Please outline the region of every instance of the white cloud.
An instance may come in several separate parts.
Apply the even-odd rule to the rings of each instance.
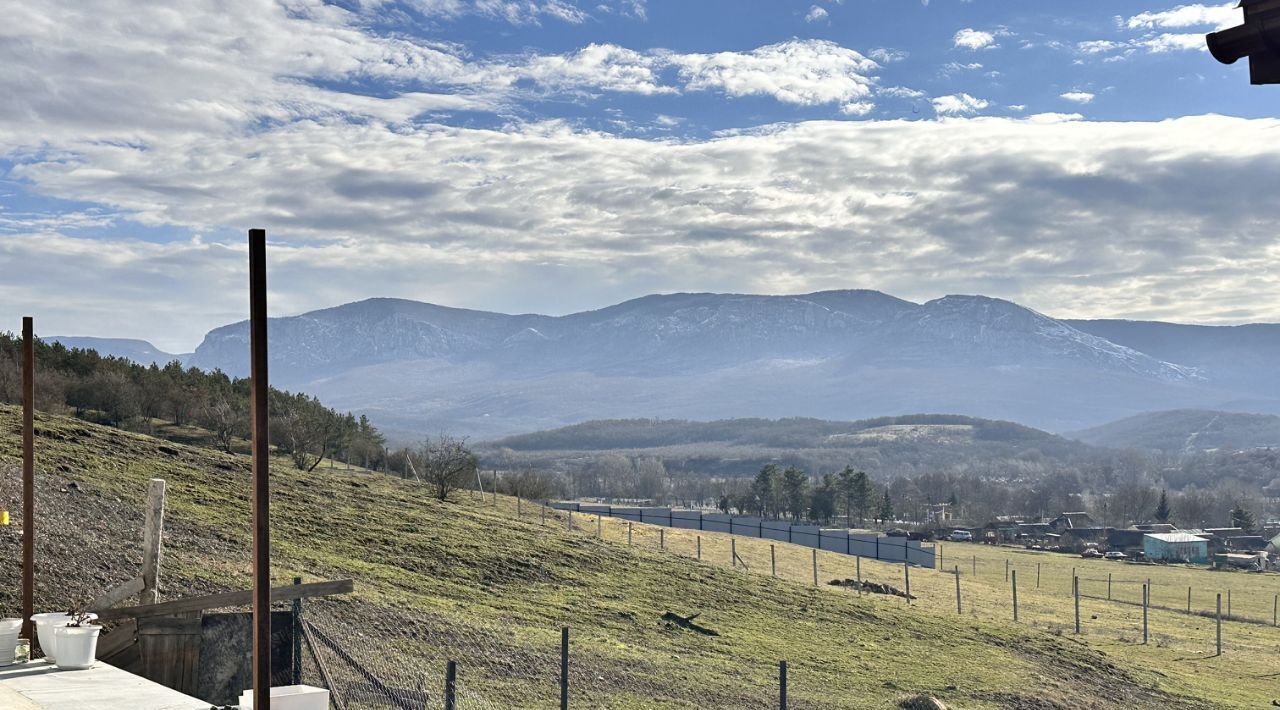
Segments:
[[[905,60],[909,55],[907,52],[899,50],[887,48],[876,48],[868,51],[868,56],[875,61],[881,64],[887,64]]]
[[[1221,321],[1280,316],[1280,281],[1271,266],[1280,255],[1274,229],[1280,210],[1269,189],[1280,180],[1280,121],[1209,116],[1160,122],[1088,123],[1075,114],[959,119],[991,105],[963,92],[932,100],[944,121],[828,121],[772,126],[708,140],[639,140],[583,130],[562,122],[519,123],[486,130],[447,126],[435,113],[474,108],[502,116],[516,92],[606,90],[642,93],[712,90],[864,115],[878,97],[924,98],[917,90],[896,86],[876,91],[876,62],[832,43],[797,40],[750,51],[684,55],[594,44],[574,52],[477,60],[455,45],[373,35],[354,14],[316,0],[191,2],[141,23],[127,0],[85,0],[67,8],[8,1],[0,37],[0,155],[13,164],[9,177],[31,193],[100,207],[0,215],[0,309],[11,317],[38,306],[43,330],[163,338],[166,348],[189,348],[205,329],[243,316],[244,227],[270,229],[274,306],[284,314],[379,294],[476,307],[564,312],[657,290],[778,291],[870,285],[912,298],[946,292],[991,292],[1065,315],[1100,315]],[[389,89],[382,99],[342,88],[367,82]],[[74,236],[110,223],[111,239]],[[1205,191],[1204,184],[1234,184],[1231,191]]]
[[[1268,191],[1280,178],[1279,121],[1210,116],[1153,123],[1080,121],[1078,116],[1039,115],[1023,120],[990,117],[942,121],[814,122],[706,141],[658,142],[619,138],[546,124],[501,131],[424,126],[405,131],[374,124],[304,121],[256,135],[196,135],[157,151],[98,145],[78,153],[75,160],[25,163],[17,175],[50,196],[101,201],[153,224],[173,224],[210,234],[262,225],[270,229],[276,312],[295,312],[372,295],[405,296],[470,307],[564,312],[647,292],[682,290],[802,291],[864,283],[908,297],[956,291],[997,293],[1061,315],[1149,317],[1217,321],[1280,316],[1280,301],[1257,296],[1280,291],[1280,276],[1268,267],[1280,254],[1272,226],[1280,214]],[[169,333],[169,347],[190,347],[206,328],[243,315],[243,251],[238,237],[155,244],[133,239],[99,240],[33,232],[0,237],[0,309],[14,313],[44,303],[48,329],[138,336]],[[1205,183],[1231,183],[1246,168],[1256,178],[1230,191],[1204,191]],[[146,333],[132,313],[148,312]]]
[[[966,93],[950,95],[933,98],[932,102],[935,112],[941,115],[970,115],[986,108],[990,105],[987,100],[976,98]]]
[[[1130,29],[1172,29],[1202,26],[1223,27],[1239,24],[1244,19],[1236,1],[1224,4],[1215,5],[1194,4],[1179,6],[1167,11],[1145,12],[1129,17],[1124,24]]]
[[[1074,103],[1085,104],[1091,103],[1095,98],[1095,94],[1083,91],[1073,91],[1060,94],[1060,98]]]
[[[663,63],[654,56],[610,44],[592,44],[576,52],[565,55],[532,55],[508,69],[509,80],[529,79],[537,82],[545,88],[562,91],[569,91],[579,87],[646,94],[673,93],[676,88],[662,85],[657,74]]]
[[[720,89],[730,96],[768,95],[782,102],[803,105],[855,102],[869,97],[874,83],[871,73],[879,67],[876,63],[859,53],[828,41],[812,40],[792,40],[745,52],[669,55],[667,60],[676,67],[688,90]]]
[[[977,50],[996,46],[996,39],[994,33],[968,28],[957,31],[953,38],[953,43],[956,48],[960,48],[972,50]]]
[[[822,7],[817,5],[812,5],[805,17],[805,21],[811,23],[826,20],[829,15],[828,11]]]
[[[1152,53],[1161,53],[1181,51],[1207,51],[1207,45],[1204,34],[1196,33],[1165,33],[1137,41],[1137,45]]]

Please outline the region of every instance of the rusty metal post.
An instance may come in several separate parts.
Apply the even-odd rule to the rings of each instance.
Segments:
[[[270,568],[270,488],[268,430],[268,354],[266,251],[266,231],[252,228],[249,233],[250,301],[250,343],[251,389],[253,557],[253,689],[254,707],[258,710],[270,710],[271,663]]]
[[[35,644],[36,638],[31,617],[34,613],[35,534],[34,521],[34,427],[35,383],[33,318],[24,316],[23,323],[22,438],[23,454],[22,474],[23,488],[23,539],[22,598],[23,636]]]

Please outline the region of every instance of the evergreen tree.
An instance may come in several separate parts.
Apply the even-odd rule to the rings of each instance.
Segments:
[[[774,463],[763,466],[756,476],[752,484],[751,490],[757,514],[763,517],[772,517],[778,515],[780,484],[778,468]]]
[[[825,523],[829,523],[836,511],[836,503],[839,492],[839,488],[836,477],[831,474],[825,474],[820,485],[812,491],[810,498],[809,513],[811,519]]]
[[[1257,529],[1256,521],[1253,513],[1237,503],[1231,514],[1232,526],[1240,528],[1247,534],[1254,534]]]
[[[806,512],[808,505],[808,478],[805,471],[790,465],[783,473],[782,485],[783,489],[783,500],[785,511],[791,515],[793,519],[799,519]]]
[[[894,513],[893,507],[888,489],[887,487],[884,491],[877,513],[877,518],[882,524],[889,522],[893,519]]]
[[[1166,491],[1162,489],[1160,497],[1154,516],[1156,521],[1163,523],[1167,523],[1172,515],[1171,509],[1169,505]]]
[[[857,471],[854,477],[852,501],[859,520],[859,524],[863,524],[870,513],[873,502],[874,488],[868,475],[863,471]]]

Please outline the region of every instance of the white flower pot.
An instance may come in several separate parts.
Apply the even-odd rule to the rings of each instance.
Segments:
[[[56,641],[54,629],[64,626],[71,621],[71,617],[66,613],[56,612],[54,613],[44,613],[32,615],[31,619],[36,625],[38,641],[48,663],[56,663]],[[89,619],[94,621],[98,618],[96,614],[88,614]]]
[[[22,625],[22,619],[14,618],[0,619],[0,666],[12,665],[15,661],[15,654],[18,640]]]
[[[59,668],[67,670],[77,670],[91,668],[96,660],[96,648],[99,635],[102,627],[89,625],[77,627],[65,626],[59,627],[54,630],[57,658],[56,663]]]

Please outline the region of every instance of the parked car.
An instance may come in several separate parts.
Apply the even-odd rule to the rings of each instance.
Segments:
[[[1081,557],[1086,558],[1101,558],[1105,555],[1095,548],[1087,548],[1081,553]]]
[[[958,542],[963,541],[973,541],[973,535],[971,531],[965,530],[955,530],[950,533],[949,540]]]
[[[1121,551],[1114,550],[1104,553],[1104,559],[1111,560],[1123,560],[1128,559],[1128,555]]]

